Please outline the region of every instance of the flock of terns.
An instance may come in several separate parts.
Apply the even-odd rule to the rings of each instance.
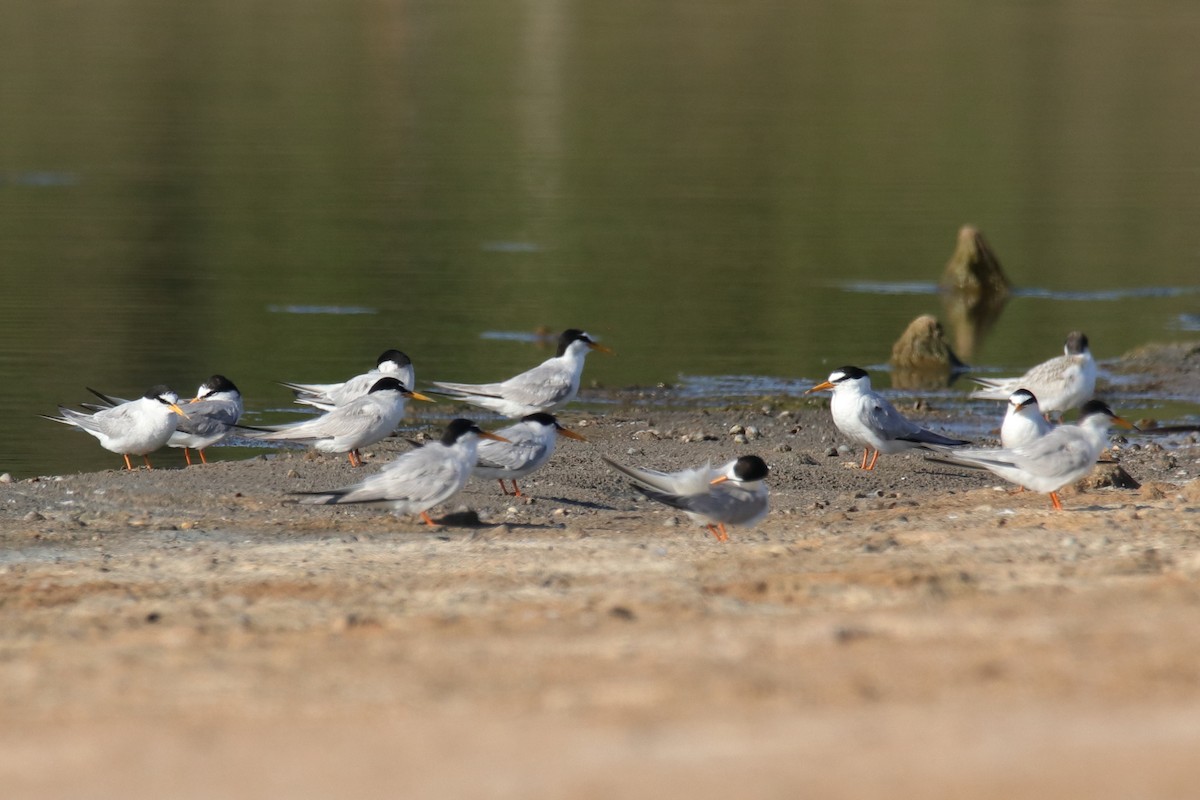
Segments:
[[[1007,481],[1049,495],[1055,509],[1062,509],[1057,490],[1088,475],[1105,445],[1110,424],[1134,427],[1093,396],[1097,369],[1085,336],[1075,331],[1068,336],[1063,355],[1037,365],[1018,379],[984,380],[971,397],[1008,400],[999,448],[982,448],[919,427],[872,388],[867,372],[855,366],[840,367],[806,393],[830,390],[832,420],[840,432],[864,448],[860,469],[873,470],[879,457],[912,448],[931,450],[937,460],[988,470]],[[96,437],[103,447],[123,457],[127,469],[134,469],[130,456],[142,456],[149,469],[149,454],[165,445],[183,449],[189,466],[193,449],[206,464],[205,449],[235,432],[265,442],[298,442],[328,453],[345,453],[354,467],[362,464],[360,450],[393,434],[405,413],[408,400],[432,401],[416,390],[412,360],[396,349],[382,353],[374,369],[337,384],[283,383],[295,393],[295,401],[322,412],[302,422],[272,427],[240,426],[243,404],[237,386],[219,374],[202,383],[193,399],[183,402],[168,386],[154,386],[138,399],[124,400],[89,389],[99,400],[78,411],[59,406],[59,415],[44,418],[76,427]],[[503,382],[484,384],[436,382],[428,392],[487,409],[518,422],[491,433],[467,418],[453,419],[439,439],[418,444],[353,486],[306,494],[301,502],[312,504],[377,503],[435,525],[427,511],[457,495],[472,475],[498,480],[503,493],[521,495],[517,482],[548,462],[558,437],[584,438],[559,424],[552,412],[576,397],[587,353],[593,350],[612,352],[583,331],[572,328],[560,334],[556,356]],[[646,497],[682,511],[722,541],[728,540],[726,525],[753,527],[768,513],[767,464],[757,455],[745,455],[716,468],[709,464],[675,473],[632,467],[603,459]],[[1081,408],[1077,424],[1052,424],[1048,417]]]

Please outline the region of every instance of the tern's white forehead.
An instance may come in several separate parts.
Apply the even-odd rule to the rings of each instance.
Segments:
[[[848,381],[855,381],[868,378],[868,374],[860,368],[852,366],[846,366],[837,369],[832,372],[828,379],[830,383],[836,384]]]
[[[1018,389],[1010,395],[1009,404],[1015,407],[1019,407],[1031,402],[1035,402],[1037,400],[1031,391],[1024,389]]]

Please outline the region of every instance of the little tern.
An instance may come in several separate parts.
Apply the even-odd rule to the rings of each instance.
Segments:
[[[167,446],[184,449],[186,464],[191,467],[190,449],[196,449],[203,463],[207,464],[205,449],[227,437],[235,428],[243,412],[242,396],[236,386],[225,376],[216,374],[200,385],[195,397],[183,404],[186,408],[186,418],[178,421],[176,429],[167,442]],[[89,391],[103,401],[107,407],[113,407],[129,401],[101,393],[89,387]],[[88,404],[83,404],[87,408],[104,408]]]
[[[479,442],[478,459],[473,474],[479,477],[497,479],[505,496],[509,494],[505,484],[506,479],[512,480],[513,496],[522,496],[516,479],[526,477],[543,466],[553,454],[558,436],[585,441],[584,437],[560,424],[553,415],[540,412],[523,417],[517,424],[500,429],[496,433],[508,441],[491,440]]]
[[[112,452],[122,455],[127,469],[133,470],[129,455],[141,455],[147,468],[153,468],[147,455],[165,445],[175,429],[178,418],[187,416],[178,405],[179,396],[166,385],[156,385],[148,390],[142,397],[88,414],[59,406],[59,416],[42,415],[45,419],[74,426],[97,438],[102,447]]]
[[[186,463],[191,467],[190,449],[196,449],[202,463],[207,464],[206,449],[229,436],[235,428],[243,412],[243,403],[241,393],[231,380],[220,374],[215,374],[199,386],[195,397],[185,404],[187,419],[180,420],[175,431],[167,442],[169,447],[184,449]]]
[[[428,514],[428,509],[445,502],[461,491],[470,477],[477,458],[477,449],[480,438],[505,441],[501,436],[483,431],[471,420],[459,418],[449,424],[440,440],[426,443],[420,447],[404,453],[384,466],[382,470],[349,487],[323,492],[314,492],[300,502],[308,504],[384,503],[398,514],[419,515],[429,527],[436,525]]]
[[[473,384],[432,382],[451,398],[484,408],[514,419],[540,412],[550,412],[570,402],[578,392],[586,355],[591,349],[611,353],[610,349],[597,343],[584,331],[569,328],[560,335],[557,354],[536,367],[499,383]]]
[[[768,489],[765,482],[769,469],[760,456],[741,456],[715,469],[708,463],[702,466],[673,473],[628,467],[604,457],[604,461],[631,481],[634,488],[648,498],[685,512],[692,521],[706,527],[720,542],[728,541],[727,525],[752,527],[762,521],[768,513]]]
[[[1059,414],[1076,408],[1093,397],[1097,374],[1097,367],[1089,346],[1087,336],[1075,330],[1068,335],[1064,348],[1064,354],[1032,367],[1021,377],[996,379],[974,378],[983,388],[971,392],[970,398],[1005,400],[1019,388],[1027,389],[1037,397],[1040,409],[1045,414]]]
[[[905,417],[887,400],[872,389],[867,372],[855,366],[844,366],[832,372],[828,380],[807,390],[806,394],[822,390],[832,390],[831,413],[835,425],[843,434],[865,447],[860,469],[873,470],[880,453],[893,454],[907,449],[935,445],[950,447],[968,445],[969,441],[949,438],[920,427]],[[872,449],[874,453],[868,465],[868,455]]]
[[[1011,393],[1000,432],[1001,447],[1010,449],[1028,444],[1049,432],[1053,427],[1041,412],[1037,398],[1029,390],[1021,388]]]
[[[408,355],[396,349],[389,349],[381,354],[372,370],[339,383],[310,384],[286,382],[280,384],[296,392],[295,402],[326,410],[343,405],[368,393],[377,380],[382,377],[394,377],[407,387],[415,388],[415,370]]]
[[[1133,425],[1115,414],[1107,404],[1092,399],[1083,405],[1079,423],[1060,425],[1034,441],[1018,447],[993,449],[977,448],[950,450],[936,449],[940,460],[965,466],[986,469],[1005,480],[1031,490],[1049,494],[1054,508],[1061,511],[1062,505],[1056,490],[1081,479],[1091,472],[1107,441],[1107,432],[1111,424],[1137,430]]]
[[[290,441],[307,443],[318,451],[330,453],[347,453],[351,465],[355,467],[362,465],[360,449],[380,441],[393,433],[405,413],[407,398],[432,402],[428,397],[410,390],[394,377],[377,378],[367,394],[329,411],[311,420],[260,430],[252,428],[247,437],[270,442]]]

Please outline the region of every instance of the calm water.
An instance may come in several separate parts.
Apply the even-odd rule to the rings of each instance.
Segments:
[[[1200,338],[1200,7],[1179,2],[798,2],[791,0],[344,2],[329,0],[77,3],[13,0],[0,13],[0,470],[20,476],[118,466],[89,438],[35,417],[86,398],[85,385],[131,396],[162,380],[186,392],[217,370],[236,380],[254,410],[284,407],[289,397],[271,381],[337,379],[391,346],[409,352],[422,379],[481,380],[503,377],[545,357],[527,342],[482,334],[580,326],[602,337],[619,355],[590,358],[586,377],[611,386],[692,379],[719,392],[754,387],[743,375],[800,388],[839,364],[883,365],[897,334],[920,312],[942,313],[932,289],[965,222],[981,227],[1020,292],[969,360],[988,369],[1018,370],[1058,352],[1069,328],[1086,330],[1101,360],[1151,340]]]

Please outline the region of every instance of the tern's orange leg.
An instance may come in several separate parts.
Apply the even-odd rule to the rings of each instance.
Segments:
[[[1052,501],[1053,505],[1056,510],[1062,511],[1063,509],[1060,499],[1057,494],[1057,492],[1050,492],[1050,497]]]
[[[729,537],[725,527],[723,523],[718,523],[719,532],[718,541],[725,542],[729,541]]]
[[[502,492],[506,497],[510,494],[507,489],[504,479],[498,479]]]
[[[518,486],[516,479],[512,479],[513,489],[513,495],[518,497],[522,497],[523,495]]]
[[[184,447],[186,465],[191,467],[192,463],[190,456],[190,452],[189,448]]]
[[[427,525],[433,527],[437,527],[437,525],[425,511],[423,511],[419,514]]]
[[[148,457],[148,454],[143,455],[144,462],[147,469],[149,470],[153,469],[152,465]]]
[[[874,454],[870,462],[869,466],[866,467],[867,470],[874,470],[880,451],[875,450]]]
[[[358,467],[362,465],[361,457],[359,455],[357,450],[352,450],[347,453],[350,463],[352,467]]]
[[[867,462],[870,448],[864,448],[864,452],[861,460],[860,469],[867,470]]]
[[[133,469],[130,459],[128,454],[123,454],[124,461],[126,466],[127,470],[132,471]]]
[[[207,464],[207,460],[203,449],[198,449],[197,451],[200,457],[203,464]]]

